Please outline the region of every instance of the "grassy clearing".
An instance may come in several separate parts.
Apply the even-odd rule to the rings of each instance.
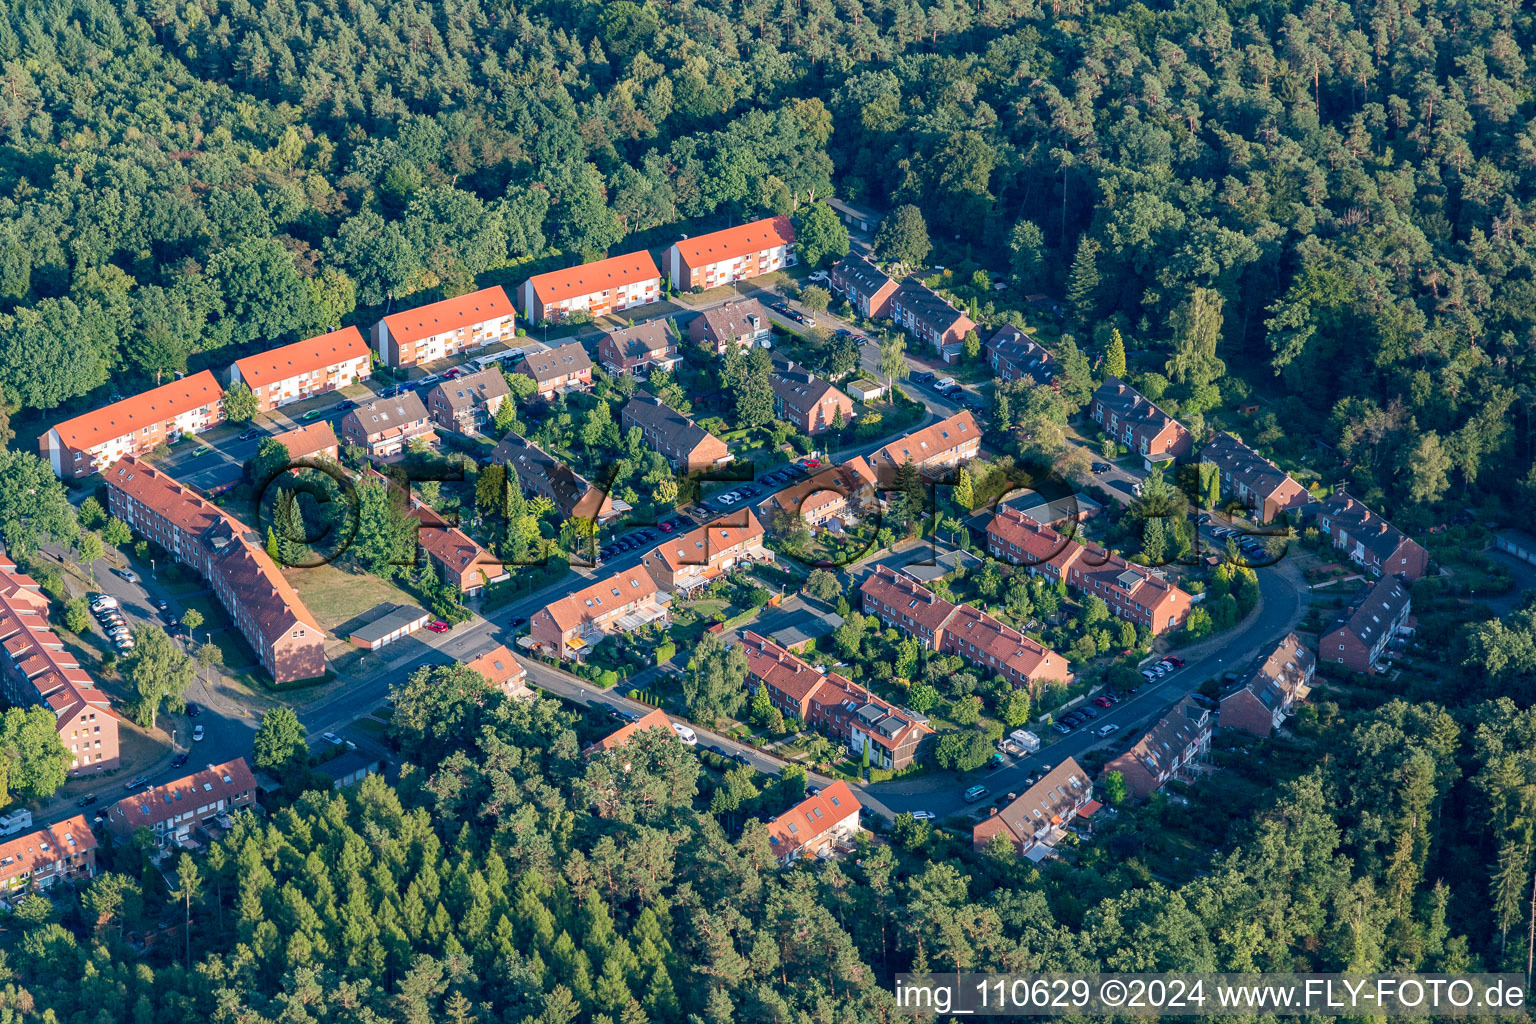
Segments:
[[[362,615],[381,603],[414,604],[415,600],[409,594],[387,581],[371,575],[347,571],[333,564],[287,571],[286,575],[319,625],[327,631],[335,631],[338,626]]]

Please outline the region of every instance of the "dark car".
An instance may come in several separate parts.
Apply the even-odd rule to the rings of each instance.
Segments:
[[[526,624],[528,618],[521,616],[516,616],[511,621],[510,625],[513,627],[518,627]]]
[[[1078,714],[1092,720],[1097,717],[1099,712],[1090,706],[1085,706],[1079,709]]]
[[[742,765],[749,765],[750,762],[746,755],[740,752],[737,752],[731,756],[735,762]]]
[[[186,705],[186,715],[191,718],[199,717],[202,712],[202,708],[197,704],[189,701]]]
[[[338,402],[334,408],[338,411],[347,411],[356,408],[356,402],[349,399]]]
[[[1056,731],[1064,735],[1070,733],[1072,730],[1072,726],[1062,721],[1059,721],[1053,724],[1052,728]]]
[[[92,805],[97,802],[98,797],[95,795],[88,795],[77,801],[76,806],[79,807],[86,807]]]
[[[257,438],[263,436],[264,432],[258,428],[252,428],[243,432],[238,436],[238,440],[245,441]]]
[[[934,380],[934,376],[933,372],[923,371],[912,375],[911,380],[916,384],[924,384]]]
[[[1100,473],[1109,472],[1111,468],[1109,464],[1102,462],[1094,462],[1091,466],[1092,473]]]
[[[174,768],[179,768],[184,766],[189,761],[189,754],[182,754],[173,759],[171,766]]]

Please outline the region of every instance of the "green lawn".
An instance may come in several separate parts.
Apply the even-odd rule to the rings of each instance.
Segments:
[[[392,583],[375,576],[351,571],[331,564],[309,568],[287,570],[285,574],[295,587],[304,603],[323,629],[333,632],[341,625],[366,613],[381,603],[416,604],[413,597]]]

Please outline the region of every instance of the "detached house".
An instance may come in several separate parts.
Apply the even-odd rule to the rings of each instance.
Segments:
[[[1319,640],[1319,658],[1324,662],[1341,665],[1351,671],[1364,674],[1374,672],[1386,653],[1393,637],[1408,627],[1411,614],[1411,598],[1407,584],[1395,576],[1386,576],[1377,582],[1347,610]]]
[[[654,709],[637,720],[621,727],[613,733],[590,745],[583,752],[589,755],[615,750],[628,744],[638,733],[648,730],[665,730],[666,735],[675,736],[670,719],[661,709]]]
[[[750,298],[729,301],[700,312],[689,324],[689,334],[692,341],[722,356],[730,348],[770,347],[773,324],[759,300]]]
[[[520,699],[531,699],[536,696],[526,684],[527,671],[505,645],[499,645],[462,663],[465,667],[480,674],[493,687],[501,690],[509,696]]]
[[[203,371],[108,405],[57,425],[39,437],[40,454],[62,480],[73,481],[101,471],[122,458],[141,456],[154,450],[157,446],[176,442],[185,434],[196,434],[224,422],[223,391],[211,371]]]
[[[461,296],[390,314],[379,321],[373,329],[373,340],[379,358],[392,367],[410,367],[473,351],[496,342],[510,343],[516,336],[514,306],[502,287],[494,286]]]
[[[1213,466],[1218,470],[1222,504],[1230,497],[1253,511],[1256,520],[1261,523],[1268,523],[1284,513],[1307,505],[1312,500],[1306,489],[1277,467],[1230,434],[1221,433],[1200,451],[1201,464]]]
[[[736,516],[729,515],[684,534],[666,536],[657,547],[646,553],[641,562],[661,588],[667,591],[688,594],[743,563],[773,560],[774,554],[763,546],[764,529],[750,509],[745,509]]]
[[[1412,582],[1422,577],[1427,570],[1428,556],[1425,549],[1341,488],[1322,503],[1317,512],[1317,524],[1337,548],[1344,550],[1351,560],[1380,576],[1398,575]]]
[[[531,323],[566,321],[573,313],[584,312],[595,318],[660,300],[661,296],[661,275],[648,251],[641,250],[566,269],[538,275],[525,282],[521,290],[522,313]]]
[[[831,289],[841,295],[863,316],[871,318],[885,318],[889,316],[891,299],[898,287],[896,282],[862,255],[850,254],[831,268],[829,274]]]
[[[859,816],[861,806],[846,783],[840,780],[826,787],[823,791],[806,799],[767,824],[770,845],[780,864],[786,866],[802,858],[830,857],[838,843],[850,842],[860,829]]]
[[[1092,787],[1088,774],[1069,756],[1015,800],[1000,809],[994,809],[988,817],[973,827],[973,848],[982,851],[995,836],[1002,836],[1021,855],[1037,863],[1051,855],[1067,827],[1079,816],[1086,818],[1099,809],[1092,797]]]
[[[283,683],[318,677],[325,673],[325,634],[266,551],[262,539],[228,513],[152,467],[131,458],[122,460],[106,471],[109,512],[127,522],[138,535],[159,545],[202,576],[275,683]]]
[[[510,398],[510,390],[505,377],[499,368],[493,366],[481,371],[441,381],[427,391],[425,404],[433,421],[445,430],[467,435],[477,434],[494,419],[500,408]]]
[[[946,363],[953,362],[962,355],[964,336],[978,326],[973,320],[916,278],[907,278],[894,292],[890,301],[890,318],[919,339],[932,345]]]
[[[593,365],[589,355],[580,343],[572,342],[562,346],[527,355],[516,364],[513,371],[536,381],[538,397],[548,399],[560,392],[585,389],[591,385]]]
[[[830,383],[810,373],[789,369],[771,374],[775,417],[793,424],[802,434],[813,435],[832,429],[839,420],[845,425],[853,419],[854,412],[852,399]]]
[[[599,343],[599,358],[606,369],[615,375],[628,374],[644,375],[655,370],[671,370],[680,360],[677,343],[671,332],[670,321],[664,317],[605,333]]]
[[[138,828],[148,828],[162,845],[184,838],[195,828],[203,827],[219,815],[252,806],[255,802],[256,782],[245,759],[239,758],[217,765],[212,765],[171,782],[139,791],[112,804],[106,811],[106,828],[121,842],[129,841]]]
[[[621,410],[621,426],[625,430],[638,426],[646,443],[665,457],[674,470],[684,474],[718,469],[731,462],[733,457],[724,442],[687,417],[647,394],[638,394]]]
[[[0,890],[8,895],[25,891],[43,891],[60,882],[75,883],[88,881],[95,876],[97,840],[84,814],[77,814],[44,828],[0,841]]]
[[[1220,719],[1223,727],[1241,730],[1265,738],[1291,714],[1296,701],[1305,699],[1315,675],[1316,658],[1295,633],[1290,633],[1266,655],[1258,659],[1239,688],[1223,697],[1220,703]]]
[[[1016,327],[1005,325],[992,335],[985,345],[986,359],[998,378],[1003,381],[1026,380],[1037,386],[1052,385],[1059,370],[1058,362],[1050,352]]]
[[[273,439],[284,446],[290,461],[325,459],[334,462],[339,459],[339,441],[329,421],[322,419],[273,435]]]
[[[431,508],[413,497],[410,513],[420,524],[416,535],[418,543],[441,581],[457,589],[466,596],[477,596],[488,585],[506,580],[511,576],[502,563],[456,526],[450,524]]]
[[[1070,539],[1011,506],[1001,506],[987,527],[988,549],[997,559],[1025,567],[1029,572],[1064,582],[1081,593],[1098,595],[1116,616],[1149,628],[1154,636],[1183,625],[1194,605],[1191,596],[1152,569],[1129,562],[1117,553]]]
[[[230,384],[243,383],[255,394],[259,410],[265,412],[311,396],[335,391],[371,377],[372,354],[367,341],[356,327],[348,327],[238,360],[229,369]]]
[[[1142,456],[1148,464],[1169,461],[1189,455],[1192,449],[1193,439],[1189,431],[1130,386],[1115,377],[1108,377],[1095,392],[1090,406],[1092,419],[1111,437]]]
[[[1185,696],[1131,748],[1105,766],[1105,771],[1120,771],[1130,793],[1140,798],[1149,796],[1190,764],[1205,757],[1209,750],[1211,734],[1211,713],[1191,696]]]
[[[665,624],[669,616],[670,597],[661,590],[646,568],[635,566],[566,596],[535,612],[530,621],[528,636],[545,652],[567,660],[580,660],[590,648],[612,633],[628,632],[653,622]]]
[[[701,290],[758,276],[796,264],[793,225],[788,217],[777,215],[740,226],[680,240],[669,247],[664,257],[672,287],[678,291]]]
[[[346,413],[341,421],[341,436],[344,443],[366,448],[368,455],[375,458],[386,458],[400,454],[412,440],[430,444],[438,439],[421,397],[415,392],[407,392],[392,398],[381,398],[359,405]]]

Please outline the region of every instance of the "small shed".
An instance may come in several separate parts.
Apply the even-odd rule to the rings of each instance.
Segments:
[[[875,401],[882,397],[885,392],[884,386],[873,380],[866,378],[860,378],[847,385],[847,393],[856,400],[865,403]]]

